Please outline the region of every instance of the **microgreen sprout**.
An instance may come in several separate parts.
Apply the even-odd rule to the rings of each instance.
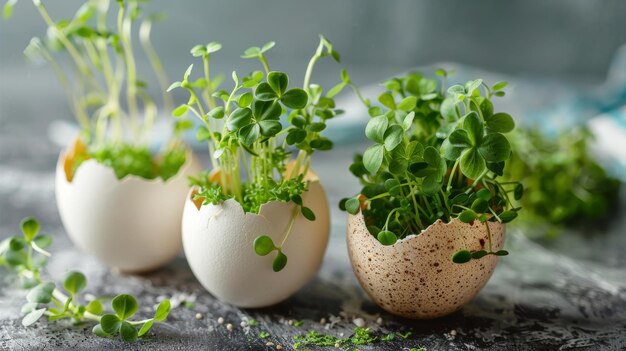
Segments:
[[[316,216],[306,205],[306,193],[309,182],[305,178],[310,168],[311,155],[316,151],[331,150],[333,143],[320,133],[326,129],[328,121],[343,112],[335,107],[334,96],[347,86],[354,86],[347,73],[342,71],[340,84],[325,94],[321,86],[311,83],[312,74],[317,61],[327,55],[339,61],[339,55],[328,40],[321,36],[320,42],[305,71],[303,88],[290,87],[290,79],[286,73],[270,69],[266,55],[276,45],[272,41],[260,47],[252,47],[244,51],[243,58],[260,60],[262,69],[242,76],[234,70],[231,75],[233,88],[229,91],[218,89],[221,78],[211,76],[210,60],[222,45],[216,42],[196,46],[191,50],[191,54],[202,59],[203,75],[196,80],[192,79],[193,64],[186,70],[181,81],[174,82],[168,90],[183,89],[189,93],[189,100],[174,110],[175,117],[190,114],[199,120],[201,125],[197,133],[198,140],[207,143],[213,169],[211,174],[204,174],[192,179],[192,184],[198,188],[195,199],[202,199],[204,205],[217,204],[232,198],[239,202],[246,212],[258,213],[262,204],[274,201],[292,202],[295,206],[280,242],[274,242],[268,235],[260,235],[251,244],[257,254],[263,256],[273,253],[273,270],[279,272],[287,265],[287,256],[283,248],[299,215],[313,222]]]
[[[390,342],[394,340],[396,336],[398,336],[403,339],[407,339],[411,335],[411,331],[403,332],[390,333],[382,335],[371,331],[370,328],[356,327],[351,336],[344,338],[337,337],[329,334],[324,334],[314,330],[309,331],[306,334],[294,336],[295,344],[292,346],[297,350],[309,346],[344,348],[350,348],[354,346],[370,345],[379,343]]]
[[[116,0],[117,11],[111,9],[111,0],[87,0],[77,11],[73,17],[66,19],[53,19],[42,0],[34,0],[35,7],[48,28],[46,38],[33,37],[24,52],[26,57],[35,62],[48,63],[53,69],[68,98],[68,102],[81,127],[81,142],[87,146],[83,152],[66,158],[66,172],[75,171],[83,161],[91,158],[112,168],[119,179],[131,174],[149,179],[160,178],[167,179],[176,174],[185,161],[186,151],[179,139],[184,130],[191,127],[189,121],[180,121],[174,124],[172,137],[160,154],[155,157],[150,150],[150,137],[159,109],[156,102],[147,89],[147,82],[138,78],[136,56],[132,43],[136,36],[152,67],[163,92],[168,81],[159,58],[153,48],[150,39],[151,24],[161,16],[156,15],[142,15],[143,0]],[[8,0],[4,6],[3,12],[5,19],[9,18],[17,0]],[[163,110],[171,111],[171,97],[163,93],[162,102]],[[60,52],[66,52],[70,62],[63,62],[58,59]],[[116,25],[113,29],[107,24],[114,15],[116,19]]]
[[[503,175],[504,164],[511,154],[511,146],[504,134],[513,130],[515,125],[511,116],[505,113],[495,113],[491,97],[504,95],[504,81],[489,87],[480,79],[470,81],[463,85],[445,87],[449,74],[443,70],[436,70],[441,82],[416,73],[391,79],[383,83],[387,90],[378,97],[379,107],[364,99],[371,117],[365,129],[366,136],[374,143],[361,155],[356,156],[350,170],[364,185],[358,196],[341,200],[340,207],[352,214],[363,213],[370,232],[384,245],[391,245],[410,234],[418,234],[439,219],[447,222],[455,218],[469,224],[477,220],[485,224],[489,240],[488,249],[475,252],[464,250],[457,252],[451,259],[458,264],[489,255],[501,256],[508,254],[503,250],[493,252],[488,222],[507,223],[516,218],[519,208],[513,205],[511,198],[520,199],[524,190],[517,181],[500,182],[498,177]]]
[[[614,208],[619,198],[620,180],[610,176],[589,149],[594,137],[592,133],[584,127],[572,128],[560,132],[558,137],[549,137],[536,128],[517,128],[511,136],[511,142],[517,150],[505,171],[504,179],[521,179],[527,193],[521,202],[525,209],[522,222],[534,223],[538,220],[550,223],[549,233],[556,233],[564,224],[569,226],[583,224],[602,218]]]
[[[98,298],[87,302],[80,294],[87,286],[87,278],[83,273],[76,271],[71,271],[67,273],[61,286],[57,286],[54,282],[42,280],[41,272],[51,254],[45,250],[52,242],[51,236],[39,233],[40,225],[34,218],[26,218],[21,223],[22,236],[14,236],[0,242],[0,267],[6,267],[16,274],[22,281],[22,285],[30,291],[26,294],[27,303],[22,306],[22,311],[25,315],[22,320],[22,325],[26,327],[32,325],[45,315],[49,321],[68,319],[75,324],[81,324],[85,322],[96,322],[92,330],[95,335],[103,337],[119,336],[124,340],[129,342],[134,341],[148,332],[155,322],[163,322],[170,312],[170,300],[164,300],[158,305],[152,318],[140,320],[131,320],[138,310],[137,300],[133,296],[126,294],[118,295],[111,300],[112,313],[106,313],[103,302],[108,299],[106,297]]]

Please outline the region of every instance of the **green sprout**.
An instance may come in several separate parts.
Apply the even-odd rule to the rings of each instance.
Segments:
[[[180,140],[181,134],[192,126],[189,121],[178,121],[173,124],[173,132],[170,139],[158,155],[154,155],[149,147],[154,124],[157,118],[159,108],[170,112],[173,98],[164,93],[161,107],[149,92],[146,81],[139,79],[137,72],[137,56],[131,43],[136,36],[146,55],[163,92],[166,88],[168,80],[161,62],[150,41],[151,24],[161,17],[157,15],[144,15],[142,11],[143,0],[116,0],[117,11],[113,10],[109,0],[86,0],[71,18],[53,19],[42,0],[34,0],[34,6],[48,28],[45,38],[34,37],[24,51],[25,56],[33,62],[47,63],[53,70],[66,94],[69,105],[81,128],[80,145],[85,145],[85,150],[78,154],[70,153],[66,160],[71,166],[66,168],[66,172],[75,172],[82,162],[91,159],[112,168],[119,179],[129,175],[134,175],[148,179],[161,178],[165,180],[178,173],[186,158],[186,149]],[[4,5],[3,14],[5,19],[9,19],[17,0],[9,0]],[[106,23],[114,15],[116,19],[116,26],[112,28]],[[62,53],[67,53],[69,63],[58,60]]]
[[[16,274],[22,281],[22,285],[29,290],[26,296],[27,302],[23,305],[21,310],[25,315],[22,320],[22,325],[26,327],[36,323],[41,317],[46,316],[49,322],[68,318],[75,325],[91,322],[96,322],[92,330],[95,335],[103,337],[118,336],[124,341],[131,342],[144,335],[150,330],[154,323],[164,321],[170,312],[170,300],[164,300],[158,305],[152,318],[141,320],[131,320],[139,308],[135,297],[127,294],[118,295],[112,299],[111,306],[114,313],[105,313],[104,303],[105,297],[97,298],[86,303],[80,293],[84,291],[87,286],[87,278],[83,273],[76,271],[67,272],[61,287],[51,281],[46,281],[42,279],[41,271],[45,266],[51,254],[45,249],[52,244],[51,236],[39,233],[40,225],[34,218],[25,218],[21,225],[23,235],[10,237],[0,243],[0,267],[5,267]]]
[[[500,182],[505,163],[512,153],[511,145],[505,135],[516,127],[511,116],[503,112],[495,113],[491,97],[504,95],[505,81],[490,87],[480,79],[469,81],[463,85],[445,86],[449,75],[445,70],[435,71],[442,81],[430,79],[418,73],[412,73],[385,81],[386,91],[378,96],[379,107],[363,99],[371,117],[365,129],[365,136],[374,143],[362,154],[356,156],[350,170],[364,186],[358,195],[341,201],[340,208],[352,214],[363,213],[370,232],[382,245],[391,245],[411,234],[418,234],[439,219],[448,222],[455,218],[469,224],[477,220],[485,224],[489,238],[488,249],[474,252],[462,249],[452,257],[453,262],[463,263],[489,255],[502,256],[508,254],[505,250],[493,251],[490,232],[487,222],[507,223],[515,219],[520,208],[513,205],[511,195],[516,201],[521,198],[524,189],[518,181]]]
[[[241,76],[234,70],[231,75],[233,88],[229,91],[217,89],[221,78],[211,76],[210,61],[213,56],[222,46],[217,41],[191,48],[191,54],[202,59],[203,73],[200,78],[192,79],[193,64],[186,70],[182,79],[171,84],[168,90],[183,89],[189,93],[189,100],[174,110],[174,116],[181,117],[189,113],[199,120],[201,125],[197,132],[198,141],[206,142],[214,171],[192,179],[192,183],[198,190],[194,199],[202,199],[203,204],[219,204],[231,198],[240,203],[246,212],[258,213],[262,204],[274,201],[290,202],[295,205],[288,225],[279,242],[274,242],[268,235],[259,235],[251,246],[259,256],[264,256],[274,252],[272,268],[278,273],[286,266],[288,259],[284,246],[299,215],[313,222],[316,217],[312,210],[306,206],[306,192],[310,181],[304,179],[310,168],[311,157],[317,151],[325,151],[333,148],[333,142],[320,134],[326,129],[328,121],[343,112],[335,107],[334,96],[347,86],[354,86],[347,73],[343,70],[341,76],[342,82],[325,93],[321,86],[310,82],[316,62],[327,55],[338,61],[339,56],[329,41],[321,37],[320,42],[307,67],[302,88],[291,87],[289,77],[286,73],[271,69],[266,56],[276,43],[270,42],[260,47],[251,47],[244,52],[242,58],[259,60],[263,69]]]

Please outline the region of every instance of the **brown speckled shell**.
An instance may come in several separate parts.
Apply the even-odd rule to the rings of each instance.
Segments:
[[[347,236],[347,246],[353,269],[361,285],[373,301],[388,312],[408,318],[425,319],[440,317],[457,311],[477,295],[490,278],[498,261],[498,257],[491,255],[463,264],[456,264],[451,261],[452,254],[462,249],[475,250],[488,249],[488,236],[485,224],[476,221],[470,225],[455,219],[447,224],[439,220],[418,235],[401,240],[390,246],[384,246],[367,230],[363,215],[359,213],[348,217]],[[503,248],[506,225],[496,222],[489,222],[494,252]]]

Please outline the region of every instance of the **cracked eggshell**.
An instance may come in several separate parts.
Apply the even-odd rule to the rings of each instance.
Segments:
[[[450,258],[460,249],[479,250],[486,248],[488,237],[485,225],[476,220],[473,224],[467,224],[455,219],[447,224],[439,220],[417,235],[412,235],[389,246],[383,245],[367,230],[363,215],[359,213],[348,217],[347,244],[351,264],[360,284],[374,302],[384,309],[391,313],[408,318],[427,319],[445,316],[460,309],[477,295],[490,278],[498,261],[498,257],[491,255],[462,264],[453,263]],[[505,225],[497,222],[488,222],[492,237],[494,252],[503,248],[505,233]]]
[[[230,199],[219,205],[198,205],[192,200],[194,189],[189,192],[185,206],[182,226],[184,251],[193,273],[205,288],[218,299],[239,307],[252,308],[264,307],[276,304],[286,299],[296,292],[315,276],[321,265],[329,237],[329,210],[326,195],[319,181],[312,181],[309,185],[309,190],[302,195],[304,205],[312,209],[316,216],[315,221],[309,221],[299,213],[283,251],[288,257],[288,262],[284,269],[279,272],[272,271],[273,252],[266,256],[259,256],[254,252],[253,241],[260,235],[269,235],[277,245],[281,241],[296,205],[292,203],[274,201],[262,205],[258,214],[246,213],[236,200]]]
[[[146,272],[160,267],[172,260],[181,249],[181,236],[180,225],[186,193],[188,192],[188,176],[200,171],[200,167],[190,151],[187,160],[177,175],[165,181],[158,179],[149,180],[131,175],[118,180],[112,169],[101,164],[92,159],[84,161],[78,168],[70,182],[64,168],[66,152],[62,152],[56,170],[56,183],[55,187],[57,204],[62,222],[70,238],[80,249],[97,257],[109,266],[125,272]]]

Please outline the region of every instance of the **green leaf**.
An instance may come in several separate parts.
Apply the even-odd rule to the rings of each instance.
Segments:
[[[191,73],[193,68],[193,64],[191,64],[186,70],[184,74],[183,81],[186,82],[187,82],[189,77]]]
[[[263,101],[267,101],[274,100],[278,98],[278,96],[276,93],[268,83],[265,82],[258,84],[255,90],[254,94],[256,98]]]
[[[382,164],[384,155],[384,145],[373,145],[368,148],[364,153],[363,158],[363,162],[365,167],[370,174],[376,174],[380,168]]]
[[[510,211],[505,211],[500,214],[499,213],[499,217],[502,221],[502,223],[506,223],[510,222],[515,219],[518,215],[518,213],[514,211],[508,210]]]
[[[471,255],[472,259],[479,259],[489,254],[488,253],[486,250],[480,250],[479,251],[471,252],[473,253]]]
[[[430,146],[429,146],[424,149],[424,151],[423,156],[425,161],[431,166],[438,166],[440,162],[440,155],[438,151],[434,147]]]
[[[275,46],[276,43],[274,41],[270,41],[270,42],[265,43],[262,47],[260,51],[260,53],[264,53],[268,51]]]
[[[262,135],[266,137],[271,137],[275,135],[281,131],[282,129],[282,125],[279,121],[273,120],[263,120],[258,122],[261,134]]]
[[[468,195],[464,193],[461,193],[452,198],[450,202],[453,205],[458,204],[462,204],[468,201],[469,200],[469,196]]]
[[[396,106],[395,101],[393,97],[390,93],[385,92],[380,95],[378,99],[380,103],[384,105],[386,107],[392,110],[396,110]]]
[[[365,132],[366,136],[371,140],[382,145],[385,141],[385,133],[387,129],[388,125],[388,120],[386,116],[378,116],[370,119],[366,127]]]
[[[181,87],[182,83],[178,81],[177,81],[173,83],[167,88],[166,92],[169,92],[173,90],[174,89]]]
[[[460,250],[453,255],[452,260],[455,263],[460,264],[469,262],[471,259],[471,253],[467,250]]]
[[[488,206],[488,202],[485,200],[481,198],[477,198],[472,204],[471,207],[472,210],[477,213],[483,213],[487,211]]]
[[[435,194],[440,187],[440,185],[438,181],[437,176],[433,174],[429,174],[429,175],[425,177],[423,182],[422,183],[422,191],[427,195],[431,195]]]
[[[290,145],[297,144],[305,140],[305,139],[307,135],[306,131],[298,128],[294,129],[291,129],[288,133],[286,139],[287,144]]]
[[[128,294],[121,294],[112,299],[111,303],[113,308],[117,315],[121,320],[125,320],[132,316],[136,313],[138,309],[138,305],[136,299],[132,296]]]
[[[267,77],[267,81],[270,86],[273,90],[278,96],[282,96],[285,92],[288,86],[289,81],[288,77],[285,73],[276,71],[270,71]]]
[[[249,107],[252,102],[253,98],[253,97],[252,93],[248,92],[246,92],[239,97],[238,102],[239,107],[243,108],[248,107]],[[223,115],[223,109],[222,111],[222,117]]]
[[[333,87],[326,93],[326,97],[327,97],[331,98],[335,96],[343,90],[347,84],[344,82],[340,82],[342,83],[339,83]]]
[[[393,125],[387,129],[384,133],[384,145],[387,151],[391,151],[395,149],[403,140],[404,132],[401,126],[397,125]]]
[[[254,58],[258,57],[261,53],[261,49],[258,47],[250,47],[244,51],[244,54],[240,57],[243,58]]]
[[[117,316],[113,314],[106,314],[101,317],[100,323],[101,325],[101,329],[107,334],[114,334],[118,332],[120,328],[121,324],[121,321],[118,316]]]
[[[309,127],[311,131],[318,133],[326,129],[327,126],[326,123],[322,122],[314,122]]]
[[[465,89],[467,93],[467,95],[472,95],[475,89],[479,88],[483,82],[482,79],[475,79],[477,80],[468,81],[465,86]]]
[[[491,199],[492,195],[490,190],[486,188],[483,188],[476,192],[476,197],[483,200],[487,201]]]
[[[465,210],[459,214],[459,220],[464,223],[470,223],[474,221],[477,217],[476,213],[470,210]]]
[[[329,139],[322,137],[320,137],[310,142],[310,146],[314,149],[319,150],[328,150],[332,149],[333,144],[332,143]]]
[[[129,342],[137,341],[138,335],[137,329],[134,326],[129,323],[125,321],[121,322],[120,330],[120,334],[123,340]]]
[[[13,7],[16,2],[16,0],[9,0],[4,4],[3,11],[3,16],[4,20],[8,20],[12,15],[13,9]]]
[[[209,43],[206,46],[206,53],[209,54],[214,53],[222,49],[222,44],[218,42],[214,41]]]
[[[396,243],[397,239],[397,237],[393,232],[386,230],[388,231],[381,231],[377,234],[377,238],[380,243],[386,246],[392,245]]]
[[[360,201],[356,198],[349,198],[345,203],[345,207],[347,212],[353,215],[356,215],[360,210],[360,205],[361,207]]]
[[[467,131],[469,138],[474,146],[481,145],[483,139],[484,131],[484,127],[482,122],[480,118],[476,112],[472,111],[465,117],[463,125],[464,129]]]
[[[505,88],[508,84],[508,82],[504,81],[500,81],[502,82],[498,82],[493,85],[492,90],[495,91],[501,90]]]
[[[259,124],[250,124],[243,127],[238,131],[238,136],[242,143],[247,146],[251,146],[260,136],[260,128]]]
[[[515,128],[515,124],[513,118],[509,114],[503,113],[496,113],[487,120],[487,125],[492,131],[502,133],[506,133],[511,131]]]
[[[207,54],[206,46],[204,45],[195,45],[190,51],[191,55],[195,57],[199,57],[203,56]]]
[[[209,118],[218,119],[222,119],[224,116],[224,108],[223,106],[219,106],[212,109],[208,112],[208,116]]]
[[[91,313],[94,314],[98,315],[102,313],[104,309],[102,303],[98,300],[93,300],[89,302],[86,307],[86,311]]]
[[[31,289],[27,295],[27,299],[29,302],[46,304],[51,302],[53,292],[55,288],[55,284],[51,282],[47,282],[37,285],[35,288]]]
[[[469,135],[466,130],[460,129],[455,129],[448,137],[449,142],[452,147],[461,148],[461,150],[468,147],[472,146],[472,141],[469,136]]]
[[[508,251],[504,250],[500,250],[496,252],[495,251],[494,255],[499,256],[506,256],[510,253]]]
[[[92,333],[99,337],[109,337],[110,335],[103,330],[101,324],[96,324],[92,329]]]
[[[412,111],[406,115],[402,123],[402,127],[403,131],[408,131],[411,127],[413,124],[413,123],[415,116],[415,112]]]
[[[524,189],[523,185],[520,183],[518,184],[517,184],[514,190],[514,196],[515,200],[519,200],[523,197]]]
[[[486,165],[484,160],[479,153],[475,148],[471,148],[466,150],[462,155],[460,161],[460,168],[462,173],[469,178],[473,180],[477,179],[481,175],[485,169]]]
[[[196,135],[196,139],[201,142],[208,140],[211,138],[211,134],[207,128],[203,126],[200,126],[197,130]]]
[[[171,304],[169,299],[164,299],[158,306],[155,313],[154,318],[156,321],[161,322],[165,320],[171,310]]]
[[[314,221],[316,219],[315,215],[311,209],[307,207],[301,206],[301,212],[302,214],[306,219],[310,221]]]
[[[42,308],[29,312],[22,320],[22,326],[27,327],[33,324],[43,316],[47,309],[46,308]]]
[[[33,241],[39,248],[44,249],[48,247],[52,244],[53,238],[49,235],[37,235],[33,240]]]
[[[249,125],[251,123],[253,114],[251,108],[238,108],[231,113],[227,121],[227,128],[231,131],[238,130],[245,126]]]
[[[297,110],[306,107],[308,100],[308,94],[303,89],[295,88],[289,90],[281,96],[280,100],[286,107]]]
[[[264,235],[257,237],[254,241],[253,246],[255,251],[257,255],[264,256],[268,255],[268,254],[276,249],[276,247],[273,242],[273,241],[270,237],[266,235]]]
[[[280,250],[278,250],[276,256],[273,261],[272,267],[274,272],[278,272],[280,271],[286,266],[287,262],[287,256]]]
[[[35,219],[31,217],[30,217],[23,219],[21,223],[21,228],[26,240],[30,242],[38,234],[40,227],[40,226],[39,222]]]
[[[456,107],[456,100],[452,98],[446,98],[442,103],[440,107],[440,111],[442,116],[446,118],[449,121],[455,121],[459,119],[459,115],[457,110]]]
[[[24,249],[27,245],[26,241],[27,240],[22,237],[14,236],[9,239],[9,249],[12,251],[20,251]]]
[[[282,108],[278,102],[272,101],[254,101],[253,106],[253,114],[257,120],[279,120],[280,116],[282,112]]]
[[[405,98],[398,104],[397,109],[405,111],[409,111],[413,110],[416,106],[417,101],[417,97],[413,96],[410,96]]]
[[[85,288],[87,284],[87,280],[84,274],[80,272],[72,271],[67,273],[63,285],[65,289],[73,295],[77,294],[77,293]]]
[[[481,156],[488,162],[499,162],[504,161],[510,157],[511,151],[511,147],[509,142],[503,134],[497,133],[490,133],[485,137],[484,142],[479,146],[478,150]]]
[[[140,337],[146,334],[151,328],[153,326],[154,320],[151,319],[149,320],[143,324],[138,333],[139,338]]]

